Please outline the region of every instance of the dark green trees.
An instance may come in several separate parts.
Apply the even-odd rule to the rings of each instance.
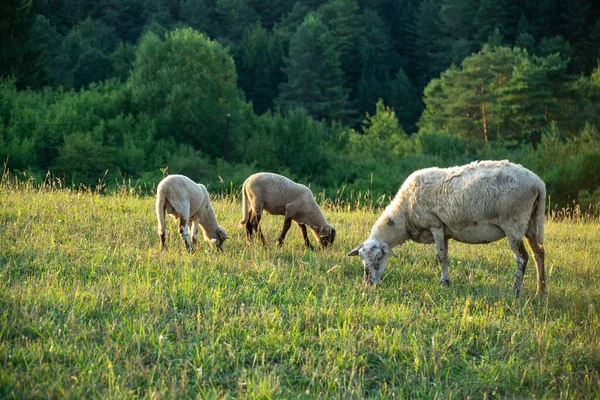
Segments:
[[[279,97],[279,103],[284,110],[288,110],[301,107],[306,109],[312,117],[318,120],[324,119],[329,121],[343,119],[347,114],[346,104],[348,93],[343,86],[343,73],[340,67],[340,54],[334,47],[332,34],[316,14],[309,14],[297,30],[290,42],[289,56],[285,60],[285,72],[288,80],[282,84]]]

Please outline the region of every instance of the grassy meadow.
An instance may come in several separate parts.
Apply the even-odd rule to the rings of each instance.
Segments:
[[[239,198],[232,196],[212,200],[219,220],[231,236],[221,254],[202,241],[194,254],[185,252],[174,221],[168,219],[167,251],[160,252],[152,198],[125,189],[109,195],[8,184],[0,185],[0,398],[444,398],[600,398],[600,222],[577,219],[547,223],[545,241],[549,295],[535,298],[535,268],[531,260],[520,298],[511,291],[515,264],[505,239],[489,245],[464,245],[450,241],[452,287],[439,287],[440,270],[433,245],[408,244],[396,250],[400,257],[391,261],[381,287],[363,285],[360,259],[344,255],[366,237],[379,212],[363,206],[352,210],[338,203],[324,205],[325,213],[338,232],[336,243],[326,250],[305,251],[298,227],[293,225],[282,249],[273,245],[283,222],[280,217],[265,216],[262,227],[271,245],[267,249],[244,242]]]

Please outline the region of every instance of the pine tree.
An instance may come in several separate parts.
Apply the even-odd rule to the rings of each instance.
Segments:
[[[209,37],[214,38],[222,36],[222,29],[221,24],[217,23],[216,10],[208,4],[207,0],[182,0],[180,13],[181,15],[181,19],[191,27],[201,32],[205,33]]]
[[[437,76],[449,66],[447,65],[442,65],[434,59],[436,54],[441,51],[440,45],[442,34],[439,28],[440,22],[439,20],[440,0],[423,0],[419,7],[416,19],[415,26],[416,37],[415,41],[416,45],[416,63],[420,72],[419,86],[424,87],[433,78]]]
[[[361,115],[367,112],[371,113],[375,112],[375,106],[378,99],[383,98],[388,104],[390,91],[388,89],[390,78],[390,72],[391,68],[390,55],[391,50],[389,40],[384,23],[376,11],[370,10],[365,10],[363,17],[365,21],[365,30],[364,34],[359,41],[359,49],[360,59],[358,63],[362,68],[360,79],[358,85],[358,92],[357,105]]]
[[[256,12],[260,17],[261,21],[261,25],[267,29],[273,28],[280,20],[282,16],[288,14],[292,9],[296,3],[296,0],[273,0],[269,1],[259,0],[248,0],[249,4]]]
[[[286,110],[297,108],[304,108],[316,119],[336,120],[344,118],[347,114],[346,105],[348,93],[343,87],[343,73],[340,67],[340,54],[334,49],[332,35],[324,24],[316,14],[309,14],[297,30],[290,42],[289,55],[285,60],[284,70],[288,80],[282,84],[280,89],[279,104]]]
[[[357,0],[330,0],[317,10],[323,21],[327,25],[332,35],[334,43],[334,48],[340,55],[341,68],[344,73],[344,86],[350,88],[349,97],[349,104],[355,105],[359,95],[358,91],[357,84],[361,76],[362,68],[361,55],[359,49],[361,40],[365,35],[365,22],[360,12],[359,6]]]
[[[440,31],[443,35],[439,42],[438,52],[432,56],[444,68],[452,64],[457,65],[477,47],[473,45],[474,19],[479,4],[477,0],[440,0],[439,23],[439,27]]]
[[[378,1],[364,1],[365,14],[369,8],[373,8],[383,20],[384,25],[391,51],[391,70],[395,71],[399,68],[403,68],[413,79],[419,72],[418,66],[415,62],[415,52],[417,48],[415,44],[416,35],[415,30],[415,20],[417,17],[421,0],[380,0]],[[368,30],[368,22],[366,24]]]
[[[460,67],[451,67],[441,75],[440,79],[432,80],[425,90],[425,100],[426,108],[418,124],[422,130],[430,132],[443,131],[461,136],[471,144],[478,146],[488,141],[501,141],[507,144],[529,143],[537,140],[537,135],[552,123],[565,124],[565,106],[573,101],[571,82],[566,69],[566,61],[556,54],[545,57],[530,56],[524,51],[518,48],[496,47],[492,48],[486,45],[481,52],[471,55],[464,60]]]
[[[474,28],[474,39],[481,45],[485,43],[490,35],[492,35],[497,28],[503,35],[507,22],[507,14],[505,10],[504,0],[481,0],[481,1],[473,22]]]
[[[564,19],[562,34],[569,42],[573,51],[573,57],[572,64],[576,70],[589,74],[595,66],[598,55],[589,51],[592,44],[590,41],[590,29],[593,25],[593,20],[590,12],[591,5],[589,0],[573,0],[566,2],[566,12],[562,15]]]
[[[249,4],[247,0],[215,0],[215,13],[223,28],[224,28],[222,33],[225,39],[229,42],[237,43],[242,38],[244,31],[259,21],[259,17]]]
[[[516,31],[517,33],[515,41],[515,46],[528,51],[529,53],[533,53],[535,46],[535,39],[531,32],[531,27],[528,20],[525,16],[521,14]]]
[[[561,111],[566,103],[570,102],[572,97],[571,80],[567,73],[567,62],[559,54],[552,54],[546,57],[524,57],[514,66],[512,75],[505,88],[503,89],[498,103],[506,111],[505,126],[504,131],[508,139],[515,139],[521,142],[536,140],[544,129],[552,123],[562,125],[563,119],[569,118]]]
[[[56,86],[60,84],[67,86],[71,85],[70,68],[69,60],[62,44],[63,38],[43,15],[37,15],[31,30],[27,46],[33,46],[40,54],[34,69],[29,73],[26,82],[26,86],[33,88],[40,88],[46,85]]]
[[[246,32],[239,46],[238,64],[239,82],[240,86],[244,91],[248,99],[252,101],[256,113],[261,114],[273,106],[274,95],[285,78],[283,71],[283,51],[289,44],[289,39],[286,34],[282,36],[283,31],[276,29],[270,33],[258,23]]]
[[[2,4],[2,11],[0,14],[0,50],[3,54],[0,58],[0,77],[16,76],[18,87],[25,87],[32,82],[27,82],[32,73],[36,73],[37,61],[42,50],[33,43],[29,42],[31,32],[34,22],[33,16],[30,12],[31,6],[31,0],[8,0]]]
[[[137,41],[142,31],[144,22],[142,13],[139,12],[143,0],[105,0],[97,3],[102,5],[100,8],[101,19],[106,25],[115,29],[120,39],[125,42],[129,42],[133,43]]]
[[[560,12],[558,4],[563,2],[557,0],[528,0],[526,6],[529,10],[529,19],[534,37],[539,38],[546,36],[554,36],[560,34],[560,29],[561,23]]]
[[[416,124],[422,111],[422,102],[417,89],[410,80],[404,70],[401,67],[389,84],[391,93],[389,103],[394,109],[399,120],[405,131],[412,133],[416,131]]]

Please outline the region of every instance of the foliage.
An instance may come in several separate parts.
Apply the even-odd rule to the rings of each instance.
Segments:
[[[359,0],[279,0],[266,3],[253,0],[109,0],[101,2],[8,1],[0,20],[2,36],[0,79],[0,157],[9,169],[40,178],[54,172],[74,186],[104,181],[108,187],[127,178],[155,184],[166,170],[177,171],[219,188],[241,183],[243,172],[266,170],[283,173],[321,190],[346,193],[368,189],[377,196],[394,193],[405,176],[420,167],[455,165],[482,158],[507,158],[527,165],[547,180],[548,191],[558,203],[594,200],[594,152],[579,143],[597,144],[583,137],[600,126],[600,87],[597,69],[600,32],[600,7],[589,0],[569,2],[535,1]],[[548,154],[561,154],[563,165],[558,169]],[[544,138],[553,130],[558,140]],[[90,157],[81,157],[89,146]]]
[[[226,50],[218,43],[191,29],[183,29],[168,33],[164,40],[152,33],[148,33],[141,42],[137,52],[133,70],[127,83],[136,112],[144,112],[161,121],[158,134],[160,138],[171,137],[177,141],[202,150],[211,157],[222,156],[228,114],[241,114],[246,106],[237,87],[237,75],[233,60]],[[237,124],[232,124],[230,136],[234,149],[242,133],[237,128]]]
[[[562,129],[572,127],[564,122],[567,120],[564,110],[576,98],[571,88],[571,80],[566,73],[566,63],[557,53],[544,57],[530,56],[520,48],[490,47],[486,45],[480,52],[464,59],[460,68],[452,67],[443,73],[439,80],[432,80],[425,90],[425,100],[426,108],[418,125],[425,130],[444,130],[461,136],[478,147],[491,140],[497,140],[515,144],[535,143],[535,137],[552,122],[559,123]]]
[[[279,102],[284,110],[289,110],[300,107],[306,109],[311,116],[318,120],[324,119],[329,121],[343,119],[347,113],[346,107],[347,91],[342,87],[343,75],[340,65],[340,52],[333,47],[333,38],[330,31],[316,14],[309,14],[290,40],[289,56],[285,60],[284,70],[288,80],[281,85]]]
[[[277,92],[280,85],[285,80],[284,67],[284,57],[287,52],[291,35],[287,30],[277,28],[270,33],[258,23],[251,28],[247,30],[237,49],[239,61],[236,65],[241,76],[246,78],[239,81],[240,87],[253,103],[254,109],[258,114],[262,114],[273,107],[274,99],[273,93]]]
[[[571,203],[576,200],[579,194],[585,192],[585,197],[588,204],[594,201],[589,199],[591,194],[600,186],[600,162],[600,135],[597,128],[590,125],[586,125],[580,137],[573,139],[563,139],[556,125],[552,125],[543,135],[539,147],[528,157],[528,161],[535,168],[543,171],[541,176],[547,184],[552,201],[555,206],[559,206]]]

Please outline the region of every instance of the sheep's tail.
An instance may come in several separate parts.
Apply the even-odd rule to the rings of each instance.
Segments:
[[[248,197],[245,183],[242,188],[242,206],[243,218],[240,222],[240,225],[243,226],[249,221],[249,212]]]
[[[157,191],[156,208],[156,214],[158,222],[158,232],[159,236],[164,235],[165,231],[165,222],[166,200],[166,192],[160,189]]]
[[[543,246],[544,240],[544,230],[545,218],[546,196],[546,191],[545,184],[541,181],[539,186],[538,184],[538,196],[536,208],[534,211],[535,227],[536,234],[538,243]]]

